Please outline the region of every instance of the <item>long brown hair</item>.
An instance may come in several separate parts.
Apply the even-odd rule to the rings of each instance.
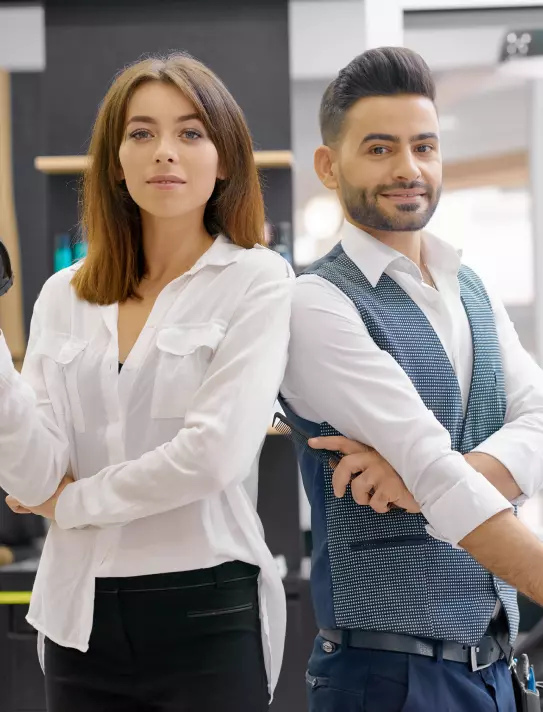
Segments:
[[[225,180],[217,180],[214,191],[205,209],[204,224],[210,235],[224,234],[235,244],[248,249],[263,242],[264,224],[264,207],[257,169],[254,160],[251,137],[242,111],[220,79],[207,67],[187,54],[177,53],[163,58],[154,57],[137,62],[119,73],[106,95],[97,115],[89,150],[92,161],[83,178],[82,205],[82,227],[88,241],[88,255],[71,282],[80,298],[92,303],[107,305],[138,296],[138,286],[146,271],[139,209],[120,180],[119,150],[125,129],[127,106],[136,89],[145,82],[156,81],[173,84],[192,102],[218,152],[220,167],[226,176]]]

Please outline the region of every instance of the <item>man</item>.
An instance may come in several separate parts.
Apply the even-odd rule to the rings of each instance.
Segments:
[[[512,503],[543,485],[543,374],[522,348],[502,304],[489,297],[478,275],[463,265],[452,247],[422,232],[437,207],[441,191],[442,169],[434,84],[428,67],[418,55],[402,48],[382,48],[363,53],[342,70],[323,95],[320,116],[323,144],[315,153],[315,168],[324,185],[337,193],[346,217],[341,243],[298,279],[293,309],[290,359],[281,395],[288,414],[315,437],[346,435],[370,448],[342,439],[318,440],[311,445],[349,453],[335,471],[306,454],[299,462],[312,508],[313,543],[312,590],[319,629],[307,676],[311,711],[416,712],[513,712],[515,706],[507,661],[519,626],[514,585],[543,604],[543,545],[515,518]]]

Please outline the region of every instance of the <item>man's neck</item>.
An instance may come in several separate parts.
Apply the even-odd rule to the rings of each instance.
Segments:
[[[371,235],[375,239],[400,253],[404,255],[418,266],[421,267],[421,255],[422,231],[406,232],[397,232],[381,231],[349,221],[356,227]]]

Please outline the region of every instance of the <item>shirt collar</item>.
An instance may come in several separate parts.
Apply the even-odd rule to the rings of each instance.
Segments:
[[[215,239],[213,243],[210,247],[198,260],[186,274],[191,275],[197,272],[204,267],[209,266],[225,266],[237,261],[246,249],[236,245],[228,238],[220,233]]]
[[[396,250],[382,243],[364,231],[346,221],[342,230],[342,247],[347,255],[363,273],[373,287],[377,285],[382,275],[392,270],[407,272],[417,279],[422,280],[422,276],[418,267],[408,258]],[[422,239],[422,247],[424,259],[430,270],[450,273],[456,276],[461,263],[461,253],[448,243],[441,240],[430,233],[424,231]]]

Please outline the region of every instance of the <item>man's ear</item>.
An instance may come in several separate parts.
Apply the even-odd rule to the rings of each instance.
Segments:
[[[314,168],[320,180],[326,188],[333,190],[337,190],[339,186],[337,175],[337,154],[335,150],[325,145],[321,145],[316,150],[314,156]]]

